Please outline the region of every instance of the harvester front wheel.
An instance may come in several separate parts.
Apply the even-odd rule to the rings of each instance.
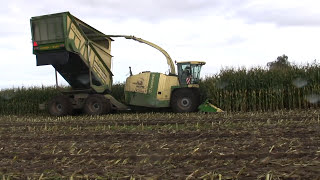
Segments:
[[[60,116],[71,115],[72,113],[72,104],[68,97],[63,95],[59,96],[57,96],[53,98],[53,99],[49,101],[48,106],[49,113],[54,116]]]
[[[84,110],[85,113],[89,115],[100,115],[108,113],[111,109],[111,105],[108,99],[106,99],[103,95],[99,95],[95,94],[97,95],[90,95],[87,99],[85,103]]]
[[[171,100],[171,107],[174,112],[181,113],[188,112],[192,112],[196,111],[199,104],[199,94],[191,89],[179,89],[181,90],[176,90],[173,94]]]

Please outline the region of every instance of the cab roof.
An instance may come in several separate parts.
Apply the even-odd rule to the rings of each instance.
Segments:
[[[183,61],[181,62],[177,62],[177,64],[199,64],[204,65],[207,63],[203,61]]]

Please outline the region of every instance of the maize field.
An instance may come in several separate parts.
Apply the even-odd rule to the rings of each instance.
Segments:
[[[283,69],[270,70],[263,68],[242,69],[242,68],[237,69],[231,68],[222,70],[217,74],[202,80],[200,84],[200,89],[202,100],[209,99],[217,106],[225,111],[232,112],[251,112],[260,111],[264,112],[269,111],[318,108],[320,100],[320,66],[316,64],[301,66],[293,66]],[[52,87],[43,87],[39,88],[36,87],[32,88],[20,88],[4,90],[0,91],[0,114],[42,114],[47,112],[39,111],[38,104],[45,102],[59,93]],[[120,101],[124,102],[124,84],[117,84],[113,86],[112,95]]]
[[[39,109],[39,104],[45,103],[54,97],[61,93],[54,87],[39,87],[25,88],[17,88],[7,89],[0,91],[0,114],[11,115],[41,115],[48,114],[48,112]],[[113,96],[120,101],[124,101],[123,90],[124,85],[120,84],[116,84],[113,88],[114,89]],[[69,87],[64,87],[67,88]]]
[[[236,113],[202,114],[196,113],[183,114],[161,113],[119,114],[112,114],[101,116],[69,116],[61,117],[0,115],[0,176],[4,179],[217,179],[257,179],[262,180],[281,179],[320,179],[320,129],[319,110],[305,110],[303,111],[291,111]]]
[[[201,94],[203,99],[209,98],[212,102],[225,111],[233,112],[244,111],[246,112],[251,111],[272,111],[286,109],[302,109],[315,108],[319,107],[320,97],[320,66],[316,64],[310,64],[312,65],[300,66],[291,66],[287,68],[270,70],[261,67],[249,69],[241,68],[237,69],[231,68],[222,70],[220,73],[211,77],[207,77],[200,85]]]
[[[0,91],[0,114],[37,114],[46,113],[39,110],[39,104],[45,102],[49,100],[53,97],[59,94],[59,92],[53,87],[39,87],[25,88],[21,87],[23,88],[16,88],[8,89]]]

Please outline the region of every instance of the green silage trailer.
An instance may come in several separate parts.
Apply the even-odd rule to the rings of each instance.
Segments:
[[[58,87],[57,73],[59,73],[71,86],[72,90],[63,91],[63,95],[56,97],[47,103],[50,114],[59,116],[71,114],[73,109],[83,109],[88,114],[101,114],[109,112],[113,108],[123,110],[129,108],[118,101],[109,94],[112,86],[112,76],[111,67],[112,56],[110,53],[112,39],[94,28],[75,17],[68,12],[32,17],[30,21],[33,46],[33,52],[36,56],[36,62],[37,66],[50,65],[54,67],[56,74],[56,82]],[[46,107],[43,103],[40,107]]]
[[[31,17],[31,27],[33,46],[33,52],[36,56],[38,66],[45,65],[52,65],[56,70],[71,86],[75,90],[93,90],[99,93],[111,90],[112,83],[111,60],[112,57],[110,53],[111,43],[112,39],[105,36],[104,34],[73,16],[68,12],[35,17]]]

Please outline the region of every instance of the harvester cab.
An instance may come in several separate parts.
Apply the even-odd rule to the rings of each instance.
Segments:
[[[200,74],[201,68],[204,64],[205,66],[205,62],[199,61],[188,61],[190,62],[184,61],[186,62],[178,62],[177,65],[179,82],[181,86],[195,85],[199,84],[200,78]]]

